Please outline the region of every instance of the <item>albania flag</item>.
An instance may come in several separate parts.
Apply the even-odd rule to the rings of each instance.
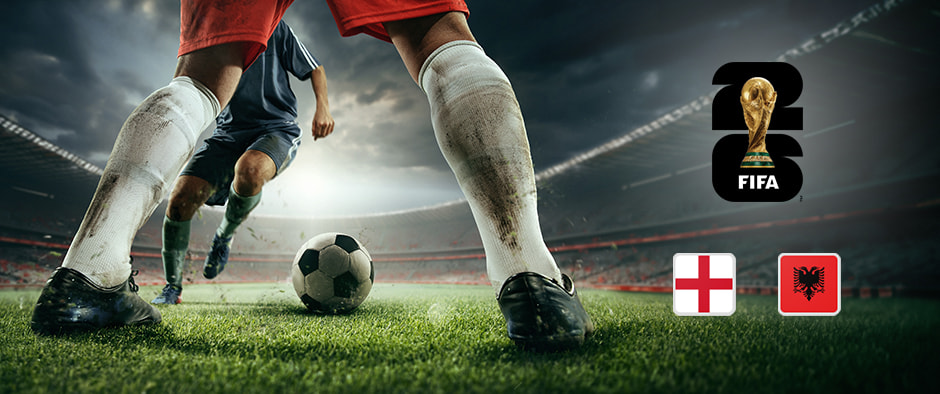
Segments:
[[[814,254],[791,254],[785,253],[778,256],[778,303],[779,313],[783,315],[826,315],[830,316],[838,314],[841,308],[841,259],[839,255],[822,253]]]

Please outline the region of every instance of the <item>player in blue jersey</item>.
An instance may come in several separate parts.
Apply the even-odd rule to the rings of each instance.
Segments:
[[[290,74],[302,80],[310,79],[316,99],[316,110],[313,121],[313,135],[316,140],[332,133],[334,125],[329,109],[326,77],[323,69],[286,24],[281,20],[268,41],[266,50],[244,73],[229,104],[218,117],[215,131],[196,152],[175,183],[164,219],[162,256],[167,283],[161,294],[150,302],[157,304],[177,304],[181,302],[182,280],[181,272],[189,244],[191,219],[201,205],[226,205],[225,215],[216,232],[204,264],[203,275],[209,279],[214,278],[225,268],[234,231],[260,202],[263,185],[285,169],[293,159],[301,139],[301,130],[295,121],[297,115],[297,101],[289,86]]]
[[[487,269],[510,338],[524,349],[555,351],[579,346],[595,329],[581,302],[570,277],[561,273],[543,239],[538,218],[535,179],[523,116],[508,78],[474,38],[466,19],[469,12],[464,0],[326,0],[342,35],[368,34],[393,43],[410,75],[428,97],[433,133],[470,206],[485,248]],[[176,72],[170,83],[147,97],[128,118],[122,128],[91,203],[62,263],[43,289],[33,313],[31,328],[39,334],[55,334],[71,330],[160,323],[160,311],[138,297],[129,255],[134,234],[157,205],[169,181],[177,175],[195,144],[194,139],[218,114],[232,96],[243,71],[264,51],[268,38],[293,0],[244,1],[218,0],[181,0],[180,46]]]

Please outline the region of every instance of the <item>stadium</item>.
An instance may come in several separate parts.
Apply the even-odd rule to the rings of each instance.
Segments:
[[[804,149],[797,159],[805,180],[797,197],[785,202],[727,202],[712,187],[712,146],[730,131],[712,130],[712,103],[718,88],[624,130],[620,136],[557,164],[537,169],[541,231],[558,264],[582,288],[586,307],[598,324],[598,336],[584,348],[561,356],[517,354],[502,330],[487,278],[483,248],[466,200],[457,200],[426,207],[359,216],[307,217],[252,215],[236,235],[229,267],[213,282],[202,278],[201,267],[211,235],[225,211],[204,207],[195,219],[184,278],[183,312],[164,311],[169,328],[139,331],[124,329],[75,337],[83,353],[104,348],[111,357],[170,349],[219,375],[204,382],[210,392],[243,389],[254,392],[334,391],[429,392],[455,391],[666,392],[916,392],[937,390],[935,379],[940,286],[940,156],[933,152],[938,80],[938,3],[930,1],[886,2],[846,13],[842,22],[780,52],[778,59],[802,71],[804,92],[795,105],[803,108],[805,130],[787,131]],[[0,301],[3,307],[2,392],[60,391],[65,383],[40,385],[48,376],[30,354],[47,359],[68,351],[60,341],[37,339],[28,333],[29,307],[54,269],[60,265],[103,170],[0,113],[0,164],[5,190],[0,196]],[[335,231],[353,235],[369,249],[375,263],[376,291],[354,315],[317,319],[298,312],[303,307],[289,289],[290,264],[299,246],[313,235]],[[678,318],[671,313],[672,258],[675,253],[734,253],[737,263],[738,310],[733,320]],[[843,311],[835,318],[785,318],[776,314],[777,255],[814,252],[841,255]],[[163,203],[135,237],[132,255],[143,298],[152,297],[164,283],[160,249]],[[200,384],[199,372],[180,372],[180,382],[164,386],[129,366],[120,391],[194,391]],[[376,344],[375,326],[404,323],[416,328],[391,335],[397,342]],[[324,328],[301,337],[274,335],[273,330],[297,330],[307,319]],[[103,391],[107,384],[89,377],[76,391]],[[68,370],[68,361],[55,363],[49,371],[87,376]],[[188,328],[213,322],[224,326],[219,331]],[[549,383],[539,379],[560,369],[569,370]],[[111,368],[78,354],[72,361]],[[318,352],[305,372],[303,352]],[[147,359],[162,369],[170,359]],[[479,343],[453,338],[479,335]],[[472,321],[462,310],[484,315]],[[734,329],[734,338],[723,338],[721,332]],[[427,334],[443,326],[447,334]],[[342,337],[344,330],[363,338]],[[804,362],[812,353],[816,366]]]

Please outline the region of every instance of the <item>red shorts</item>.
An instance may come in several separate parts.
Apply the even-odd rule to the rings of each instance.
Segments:
[[[234,42],[248,42],[256,44],[246,53],[244,65],[246,68],[265,50],[267,42],[286,10],[294,0],[233,1],[229,0],[181,0],[180,17],[181,22],[179,56],[201,49],[216,45]]]
[[[459,11],[469,16],[469,9],[463,0],[373,0],[369,1],[357,0],[327,0],[341,35],[347,37],[361,33],[365,33],[386,41],[392,42],[382,23],[386,22],[420,17],[453,11]]]

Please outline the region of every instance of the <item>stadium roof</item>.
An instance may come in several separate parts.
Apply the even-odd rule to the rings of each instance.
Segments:
[[[92,164],[22,127],[0,114],[0,168],[3,174],[4,184],[20,192],[50,198],[61,193],[76,193],[94,189],[102,172],[101,168]]]

